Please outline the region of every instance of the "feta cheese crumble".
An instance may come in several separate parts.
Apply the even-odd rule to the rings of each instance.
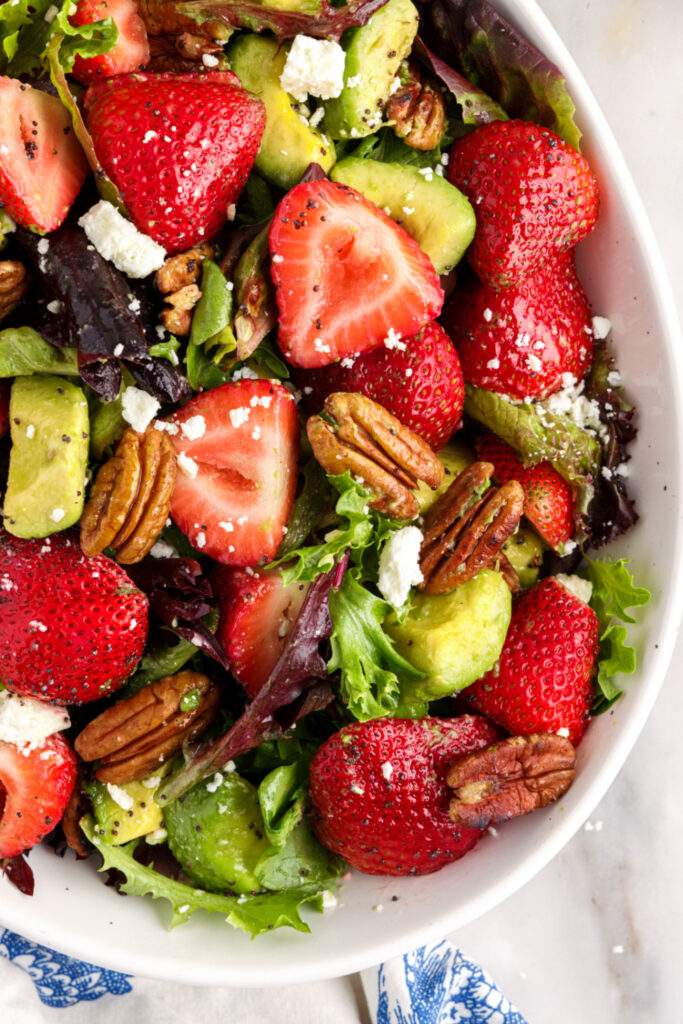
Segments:
[[[344,84],[345,52],[337,42],[309,37],[300,33],[294,39],[288,54],[280,79],[281,86],[287,93],[300,102],[305,102],[309,95],[324,99],[336,98],[341,94]]]
[[[111,203],[101,200],[79,219],[79,223],[88,238],[103,258],[109,260],[122,272],[132,278],[144,278],[161,267],[166,257],[166,251],[151,238],[138,230],[134,224],[121,215]]]
[[[196,478],[198,471],[198,465],[192,458],[182,451],[178,456],[177,460],[178,466],[185,475],[191,478]]]
[[[205,418],[201,415],[196,415],[181,423],[181,429],[184,436],[191,441],[197,440],[204,436],[206,432],[206,423]]]
[[[592,597],[592,583],[576,575],[559,574],[554,578],[574,596],[587,605]]]
[[[110,797],[119,807],[126,811],[132,810],[134,806],[134,800],[124,789],[117,785],[107,782],[106,787]]]
[[[23,754],[27,755],[44,744],[45,740],[53,734],[66,729],[71,725],[67,709],[3,690],[0,694],[0,740],[18,746]]]
[[[407,526],[393,533],[384,545],[379,560],[379,572],[378,587],[383,597],[397,609],[405,604],[411,587],[424,581],[419,564],[420,549],[423,538],[422,532],[416,526]]]
[[[160,408],[158,400],[144,391],[134,386],[129,386],[124,391],[122,397],[122,418],[139,433],[144,433]]]
[[[336,895],[329,890],[324,890],[321,895],[321,903],[323,911],[333,911],[338,905],[338,901]]]
[[[172,545],[163,540],[158,540],[151,549],[150,552],[151,557],[158,559],[169,558],[177,556],[177,551]]]
[[[600,316],[594,316],[592,319],[592,329],[595,340],[603,340],[607,338],[611,331],[612,325],[608,318]]]
[[[394,770],[392,765],[389,761],[385,761],[381,766],[381,771],[383,776],[386,781],[390,781]]]
[[[58,523],[64,519],[65,515],[65,510],[60,507],[56,507],[52,509],[50,514],[50,518],[53,522]]]

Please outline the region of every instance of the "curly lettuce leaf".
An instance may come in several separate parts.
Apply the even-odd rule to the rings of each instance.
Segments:
[[[22,75],[39,75],[46,70],[49,44],[57,34],[65,40],[60,52],[60,62],[65,72],[71,71],[76,56],[90,57],[107,52],[113,48],[118,37],[118,32],[115,22],[110,18],[79,26],[72,25],[68,19],[73,7],[73,0],[64,0],[58,5],[49,0],[11,0],[0,5],[0,73],[15,77]]]
[[[450,64],[457,63],[459,70],[474,86],[493,98],[511,117],[532,121],[550,128],[576,149],[580,148],[581,133],[575,121],[575,106],[561,71],[550,61],[513,25],[500,15],[488,0],[433,0],[424,6],[424,23],[423,34],[437,55]]]
[[[298,931],[309,932],[310,928],[300,915],[300,908],[307,903],[320,903],[322,891],[319,885],[304,885],[284,891],[237,897],[207,892],[166,877],[150,867],[140,864],[133,856],[139,840],[117,847],[108,845],[96,834],[94,821],[89,815],[81,820],[81,827],[87,838],[101,854],[103,861],[100,871],[114,869],[122,873],[126,879],[120,886],[120,890],[127,895],[151,897],[168,901],[172,910],[170,928],[186,922],[197,910],[221,914],[229,924],[246,932],[253,937],[280,927],[291,927]]]
[[[592,713],[597,714],[604,712],[621,696],[622,690],[613,679],[619,674],[629,675],[635,672],[637,665],[637,657],[634,649],[628,642],[629,638],[627,625],[636,621],[630,613],[630,609],[645,606],[651,599],[651,593],[647,588],[636,585],[625,558],[611,563],[586,559],[581,574],[591,582],[593,587],[590,603],[600,622],[600,650],[596,683],[597,690]]]
[[[332,655],[327,666],[329,673],[340,671],[340,694],[350,713],[359,720],[363,721],[389,714],[398,706],[400,694],[399,674],[404,680],[419,680],[424,676],[396,651],[393,642],[383,629],[382,623],[391,610],[391,605],[364,588],[352,572],[347,572],[339,590],[330,592],[329,606],[332,623],[331,643]]]

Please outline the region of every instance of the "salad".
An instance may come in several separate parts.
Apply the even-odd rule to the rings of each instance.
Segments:
[[[300,908],[332,909],[348,869],[383,875],[421,875],[456,861],[502,823],[561,799],[575,777],[577,747],[594,717],[620,699],[619,675],[636,670],[627,627],[650,593],[635,584],[628,565],[599,551],[638,519],[627,488],[636,414],[622,387],[606,317],[594,315],[575,266],[575,249],[599,222],[600,187],[582,150],[573,104],[560,73],[485,0],[272,0],[4,0],[0,15],[0,871],[27,895],[35,886],[27,853],[40,841],[94,863],[121,892],[170,902],[173,925],[204,909],[253,935],[283,926],[309,930]]]

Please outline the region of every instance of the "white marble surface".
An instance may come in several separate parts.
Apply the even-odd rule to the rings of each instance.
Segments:
[[[592,818],[594,830],[582,832],[544,872],[502,906],[452,937],[464,950],[484,963],[532,1024],[683,1024],[683,814],[680,731],[683,718],[683,635],[667,683],[640,740],[614,786]],[[542,6],[569,46],[614,129],[647,206],[683,309],[683,206],[683,135],[680,116],[683,105],[683,3],[679,0],[540,0]]]

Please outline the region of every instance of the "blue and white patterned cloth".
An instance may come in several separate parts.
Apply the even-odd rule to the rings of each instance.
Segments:
[[[368,1020],[373,1024],[526,1024],[525,1020],[504,996],[485,972],[446,940],[420,948],[362,973],[361,979],[367,1007],[360,1005],[357,986],[349,979],[271,990],[199,989],[139,979],[67,957],[0,927],[0,1020],[20,1024],[34,1024],[61,1019],[53,1010],[67,1010],[63,1017],[68,1024],[126,1024],[135,1023],[182,1024],[206,1014],[229,1010],[231,1024],[252,1024],[256,1020],[266,1020],[272,1024],[362,1024]],[[91,1005],[100,1000],[96,1012]]]

